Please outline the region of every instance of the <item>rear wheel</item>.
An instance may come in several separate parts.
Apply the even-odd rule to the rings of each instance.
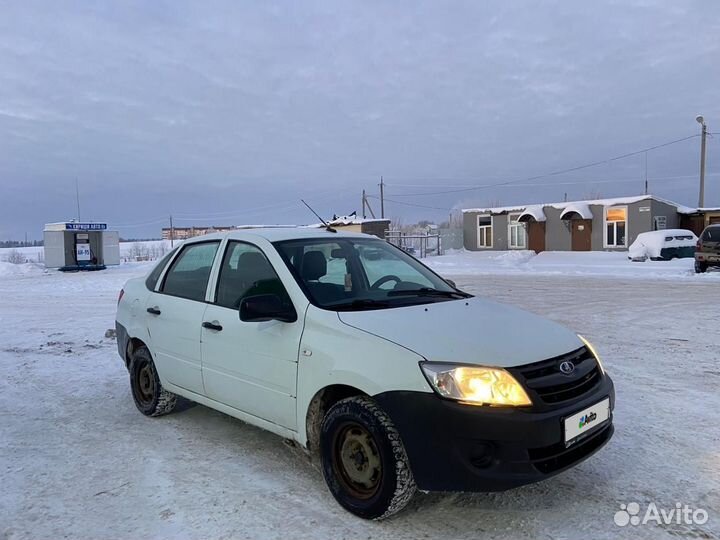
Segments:
[[[352,513],[366,519],[376,519],[388,517],[404,508],[412,497],[416,489],[405,450],[399,435],[389,418],[372,399],[366,396],[357,396],[342,400],[332,407],[326,415],[321,428],[321,453],[323,473],[328,487],[339,504]]]
[[[696,261],[695,264],[695,272],[698,273],[704,273],[706,272],[708,267],[707,263]]]
[[[177,398],[175,394],[164,389],[160,381],[152,358],[147,348],[139,347],[132,355],[129,369],[131,390],[135,404],[139,411],[145,415],[154,417],[170,413],[176,406]]]

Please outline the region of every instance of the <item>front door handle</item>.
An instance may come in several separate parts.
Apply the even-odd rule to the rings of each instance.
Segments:
[[[159,315],[161,314],[161,310],[159,308],[155,307],[148,307],[146,311],[151,314],[155,315]]]
[[[201,327],[208,329],[216,331],[222,331],[223,327],[219,324],[215,324],[214,322],[203,322]]]

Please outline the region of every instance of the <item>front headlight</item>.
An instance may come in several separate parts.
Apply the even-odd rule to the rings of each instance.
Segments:
[[[462,366],[440,363],[422,362],[420,366],[431,385],[441,396],[466,403],[477,405],[510,406],[527,406],[533,404],[524,389],[515,379],[512,375],[503,369],[486,367]]]
[[[581,335],[578,334],[578,337],[584,344],[594,357],[596,360],[602,375],[605,375],[604,367],[600,359],[599,355],[593,345],[586,339]]]

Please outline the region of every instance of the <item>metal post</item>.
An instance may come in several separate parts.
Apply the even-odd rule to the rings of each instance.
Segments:
[[[702,208],[704,205],[705,175],[706,147],[707,127],[703,119],[702,124],[701,147],[700,170],[700,177],[699,200],[698,206]]]
[[[170,235],[171,245],[171,249],[174,248],[174,234],[173,219],[171,214],[170,216]]]
[[[384,209],[384,185],[383,178],[381,175],[380,190],[381,211],[381,218],[383,219],[385,218]]]
[[[366,194],[364,189],[363,188],[362,195],[362,216],[364,220],[366,217]]]

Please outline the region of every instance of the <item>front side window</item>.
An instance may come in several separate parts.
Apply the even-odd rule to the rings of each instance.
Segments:
[[[492,216],[478,216],[478,247],[485,247],[487,248],[492,247]]]
[[[184,247],[166,274],[161,291],[166,294],[198,301],[205,301],[206,291],[211,270],[219,245],[219,241],[188,244]]]
[[[606,209],[606,247],[626,247],[626,234],[627,212],[627,207],[611,207]]]
[[[264,294],[274,294],[280,296],[285,302],[291,302],[280,279],[265,255],[259,248],[251,244],[237,241],[230,241],[226,249],[221,266],[215,298],[216,304],[232,309],[238,309],[242,300],[247,297]]]
[[[509,247],[515,249],[525,249],[527,244],[527,236],[525,223],[519,222],[518,219],[521,214],[512,214],[508,216],[508,229]]]
[[[469,296],[452,287],[428,268],[408,254],[384,241],[358,238],[336,239],[338,240],[316,239],[290,240],[274,243],[276,248],[299,284],[313,304],[324,309],[347,310],[381,309],[462,298]]]

